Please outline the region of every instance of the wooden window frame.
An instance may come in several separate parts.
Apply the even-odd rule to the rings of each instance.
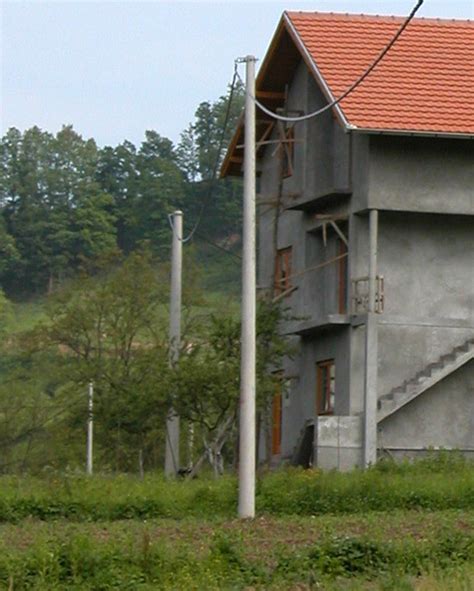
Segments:
[[[283,401],[282,390],[282,385],[280,381],[277,386],[275,393],[272,400],[272,439],[271,443],[272,455],[281,455],[282,424],[282,405]]]
[[[331,401],[331,383],[333,378],[333,396],[335,397],[335,359],[328,359],[323,361],[317,362],[316,366],[317,370],[316,403],[317,416],[329,416],[334,414],[334,401]],[[331,379],[331,371],[333,371],[334,377]]]
[[[279,295],[291,289],[292,287],[291,277],[292,271],[292,246],[277,250],[275,264],[275,274],[274,289],[275,295]]]

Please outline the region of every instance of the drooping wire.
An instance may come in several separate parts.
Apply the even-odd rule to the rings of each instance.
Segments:
[[[318,110],[304,115],[292,117],[288,117],[277,114],[267,108],[255,97],[251,95],[252,99],[261,111],[274,119],[285,122],[300,122],[320,115],[337,105],[357,88],[369,75],[377,66],[394,45],[416,14],[424,2],[424,0],[418,0],[417,4],[412,10],[390,42],[388,43],[375,60],[353,84],[340,96],[326,105],[322,108]],[[239,75],[239,80],[243,83],[242,79]]]
[[[234,71],[229,93],[223,126],[222,126],[216,157],[209,182],[209,190],[206,197],[203,201],[196,221],[192,229],[186,237],[179,239],[184,243],[188,242],[194,235],[202,220],[205,211],[211,200],[217,180],[217,173],[221,159],[221,156],[224,145],[226,134],[231,112],[232,103],[235,92],[237,80],[239,79],[238,70],[238,64],[236,60],[234,63]],[[172,231],[175,232],[171,216],[169,213],[168,218]]]
[[[223,253],[227,254],[232,257],[234,261],[241,261],[241,256],[236,253],[225,248],[217,243],[210,240],[202,234],[198,232],[195,232],[196,236],[197,236],[206,243]]]

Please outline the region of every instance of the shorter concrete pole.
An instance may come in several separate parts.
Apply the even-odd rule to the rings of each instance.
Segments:
[[[378,368],[378,320],[375,312],[377,289],[376,285],[377,269],[378,210],[370,210],[369,217],[369,274],[368,297],[368,306],[366,328],[365,367],[364,434],[364,466],[375,465],[377,458],[377,405],[378,395],[377,390]]]
[[[93,474],[93,398],[94,388],[92,380],[88,385],[88,409],[87,432],[87,451],[86,472],[89,476]]]

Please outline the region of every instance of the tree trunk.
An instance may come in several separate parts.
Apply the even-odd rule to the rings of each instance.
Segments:
[[[187,479],[193,479],[199,472],[207,457],[208,457],[215,474],[218,469],[215,456],[220,453],[231,432],[231,427],[236,417],[232,414],[220,425],[216,431],[216,435],[212,443],[210,444],[204,439],[205,450],[201,455],[187,476]],[[210,456],[214,456],[212,460],[211,460]]]
[[[48,282],[47,294],[50,295],[53,293],[54,289],[54,277],[52,272],[50,271],[49,275]]]

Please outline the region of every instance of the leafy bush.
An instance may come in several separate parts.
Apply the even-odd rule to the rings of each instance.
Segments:
[[[72,474],[54,475],[43,479],[20,479],[9,477],[0,478],[0,522],[13,522],[32,517],[46,521],[64,518],[75,521],[132,519],[202,517],[210,519],[235,516],[237,509],[237,482],[235,477],[224,477],[218,480],[203,478],[191,481],[167,481],[159,476],[148,476],[143,480],[128,476],[95,476],[91,478]],[[391,465],[384,463],[366,471],[356,470],[350,473],[324,472],[316,470],[287,469],[268,473],[259,479],[257,489],[257,508],[260,513],[280,515],[357,514],[373,511],[418,510],[474,509],[474,466],[462,460],[431,459],[414,464]]]

